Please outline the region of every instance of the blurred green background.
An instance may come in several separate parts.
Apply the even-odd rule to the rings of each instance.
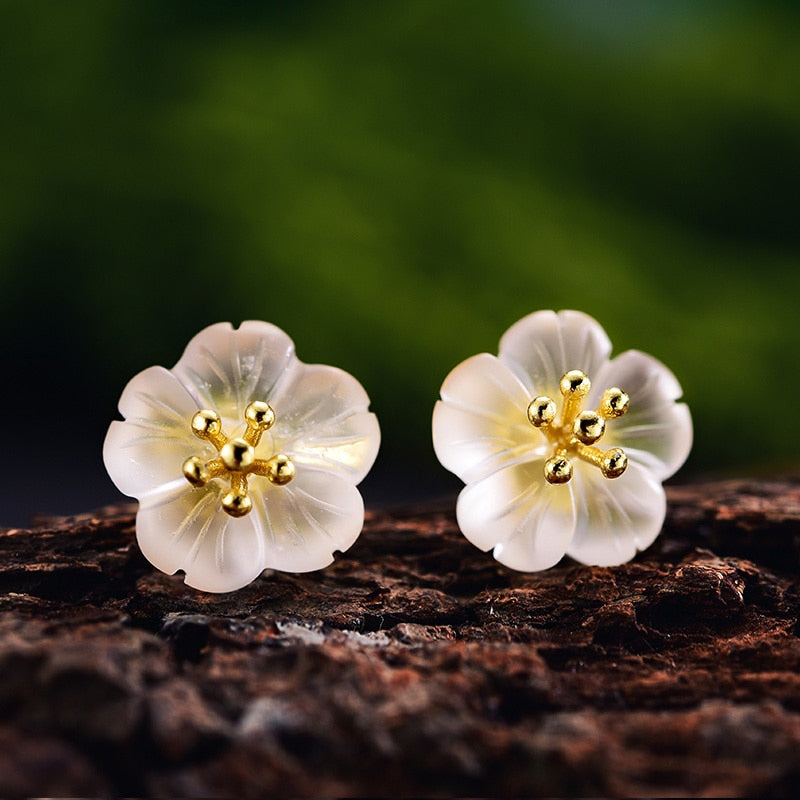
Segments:
[[[150,364],[174,365],[190,336],[212,321],[265,318],[288,330],[303,361],[336,364],[357,375],[370,394],[384,430],[382,454],[364,489],[369,502],[401,502],[459,486],[437,463],[430,448],[430,412],[443,377],[457,362],[479,351],[495,352],[501,332],[526,313],[541,308],[582,308],[604,323],[618,351],[635,346],[668,363],[682,382],[696,426],[695,450],[679,479],[709,474],[763,473],[797,468],[797,431],[790,426],[798,395],[800,264],[800,4],[760,2],[334,2],[19,2],[0,2],[0,373],[6,454],[0,469],[0,524],[23,524],[31,513],[82,511],[118,497],[101,464],[102,441],[125,381]]]

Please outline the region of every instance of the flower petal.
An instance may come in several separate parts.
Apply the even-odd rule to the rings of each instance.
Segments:
[[[576,521],[574,537],[566,553],[581,563],[600,566],[611,566],[629,561],[637,552],[650,546],[660,532],[666,513],[666,496],[659,480],[646,468],[630,461],[624,474],[616,479],[605,479],[598,468],[577,460],[574,464],[575,473],[573,479],[576,510]]]
[[[500,341],[499,358],[515,372],[533,397],[537,395],[547,395],[556,400],[559,396],[559,381],[565,372],[575,369],[584,370],[592,379],[611,352],[611,344],[602,327],[591,317],[579,311],[564,310],[557,313],[549,310],[531,313],[510,327]]]
[[[486,476],[524,454],[530,460],[544,445],[544,438],[528,421],[526,411],[531,398],[512,371],[496,357],[488,354],[480,354],[466,360],[454,368],[445,379],[441,389],[442,400],[435,404],[432,423],[433,445],[437,456],[442,465],[468,483]]]
[[[257,399],[269,402],[278,381],[285,378],[287,372],[295,361],[293,341],[281,330],[268,322],[247,321],[235,330],[230,323],[218,323],[204,329],[190,341],[173,371],[192,395],[200,407],[216,410],[228,426],[240,425],[246,404]]]
[[[162,367],[151,367],[136,375],[125,387],[118,406],[126,422],[115,421],[111,423],[104,443],[103,456],[107,471],[118,488],[126,495],[140,498],[168,484],[175,482],[185,485],[181,467],[186,457],[206,453],[206,446],[191,434],[191,418],[198,408],[196,403],[173,374]]]
[[[307,434],[303,433],[286,446],[279,449],[288,454],[297,465],[343,472],[351,483],[356,484],[363,480],[376,459],[380,443],[380,430],[376,415],[369,412],[358,412],[346,417],[333,420],[329,425],[320,425]]]
[[[368,412],[369,398],[361,384],[350,374],[338,368],[322,365],[308,365],[298,362],[288,378],[282,381],[275,394],[269,400],[276,414],[276,424],[270,431],[275,452],[285,452],[299,464],[343,472],[353,484],[362,481],[374,462],[380,445],[380,432],[376,416]]]
[[[268,485],[262,493],[251,492],[254,505],[253,513],[258,512],[266,548],[265,563],[267,567],[292,572],[304,572],[323,568],[332,562],[334,550],[345,551],[355,542],[363,527],[364,507],[361,495],[352,482],[335,473],[300,467],[291,483],[281,486]]]
[[[467,539],[484,551],[494,546],[494,556],[498,561],[516,570],[533,571],[545,569],[557,563],[564,555],[572,537],[575,523],[574,507],[569,486],[551,486],[545,482],[543,470],[544,458],[505,467],[479,481],[469,484],[460,494],[456,509],[459,526]]]
[[[246,517],[232,518],[221,509],[221,497],[225,489],[221,483],[214,481],[206,487],[196,489],[189,487],[147,498],[142,503],[136,519],[137,538],[143,554],[157,568],[169,574],[183,569],[187,585],[208,592],[227,592],[241,588],[254,580],[264,570],[265,544],[255,509]]]
[[[674,474],[685,461],[691,449],[693,435],[691,416],[687,405],[674,402],[683,394],[680,385],[671,371],[658,360],[642,352],[631,350],[621,354],[609,362],[598,374],[589,397],[589,405],[598,403],[604,389],[617,385],[630,396],[630,410],[622,417],[608,422],[602,445],[622,447],[632,461],[636,461],[648,468],[662,481]]]

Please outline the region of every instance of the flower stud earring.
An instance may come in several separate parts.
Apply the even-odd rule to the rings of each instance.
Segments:
[[[554,565],[566,554],[585,564],[609,566],[625,562],[656,540],[667,510],[662,482],[683,465],[692,445],[692,421],[687,405],[676,402],[683,392],[676,378],[663,364],[645,353],[631,350],[610,359],[611,343],[598,322],[578,311],[538,311],[515,323],[501,338],[498,356],[479,354],[458,365],[445,379],[433,416],[433,446],[441,463],[467,483],[457,502],[457,521],[466,538],[507,566],[524,572],[544,569]]]
[[[357,538],[363,526],[364,505],[357,487],[376,459],[380,437],[377,418],[368,411],[369,399],[361,385],[348,373],[330,366],[304,364],[295,357],[293,342],[282,330],[266,322],[248,321],[235,330],[228,322],[212,325],[195,336],[172,371],[156,365],[136,375],[124,389],[118,407],[125,420],[111,422],[103,449],[105,465],[117,488],[141,502],[136,520],[137,540],[147,560],[169,575],[183,569],[187,585],[209,592],[227,592],[249,584],[267,567],[296,573],[319,569],[332,562],[334,550],[346,550]]]

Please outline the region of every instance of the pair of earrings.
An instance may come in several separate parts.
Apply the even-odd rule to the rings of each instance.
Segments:
[[[228,322],[209,326],[193,338],[173,370],[153,366],[136,375],[124,389],[118,407],[125,421],[112,421],[104,444],[104,462],[119,490],[140,500],[135,529],[142,552],[158,568],[170,574],[183,569],[187,585],[209,592],[226,592],[246,586],[266,568],[297,572],[321,569],[354,543],[363,528],[364,506],[357,485],[376,461],[381,433],[366,392],[353,376],[335,367],[303,364],[295,355],[293,342],[282,330],[267,322],[247,321],[235,330]],[[517,322],[502,336],[498,356],[482,353],[462,362],[446,377],[433,413],[433,445],[440,462],[466,483],[455,508],[460,529],[471,542],[513,569],[531,571],[549,568],[567,554],[584,564],[611,565],[625,562],[655,541],[667,510],[662,484],[687,458],[692,442],[692,421],[675,376],[659,361],[639,351],[628,351],[610,360],[611,344],[599,323],[578,311],[538,311]]]

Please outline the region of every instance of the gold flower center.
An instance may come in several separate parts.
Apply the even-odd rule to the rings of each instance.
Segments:
[[[528,406],[527,415],[532,425],[542,431],[552,445],[552,455],[544,464],[545,479],[552,484],[564,484],[571,479],[573,472],[572,458],[576,457],[599,468],[606,478],[616,478],[623,474],[629,462],[625,453],[621,448],[614,448],[604,451],[594,445],[604,434],[607,420],[619,417],[627,412],[630,402],[628,395],[616,386],[606,390],[597,409],[582,411],[582,405],[591,388],[591,382],[587,375],[579,370],[570,370],[562,376],[559,387],[563,400],[560,416],[555,401],[545,396],[536,397]]]
[[[264,401],[253,401],[247,407],[244,414],[247,427],[242,437],[230,438],[224,434],[220,417],[215,411],[206,409],[200,410],[192,417],[191,424],[192,431],[198,438],[209,441],[218,451],[218,457],[207,461],[198,456],[192,456],[185,461],[182,468],[184,476],[191,485],[197,487],[205,486],[211,479],[222,478],[230,480],[230,489],[222,499],[222,507],[231,516],[242,517],[252,510],[252,502],[247,492],[249,475],[262,475],[275,485],[285,485],[295,476],[295,466],[285,454],[277,454],[268,459],[255,458],[255,449],[259,444],[262,434],[274,424],[275,415],[271,407]]]

